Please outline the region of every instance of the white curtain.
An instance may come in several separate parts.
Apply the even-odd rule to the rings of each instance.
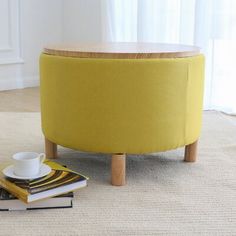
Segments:
[[[236,0],[102,0],[103,20],[103,40],[117,42],[146,42],[177,43],[195,45],[199,46],[206,57],[206,76],[205,85],[204,108],[220,110],[230,114],[236,114]]]

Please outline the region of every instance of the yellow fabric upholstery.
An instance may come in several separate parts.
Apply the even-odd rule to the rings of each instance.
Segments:
[[[161,59],[97,59],[64,57],[42,54],[40,60],[42,127],[44,135],[50,140],[60,145],[78,150],[107,153],[147,153],[174,149],[192,143],[198,139],[201,127],[204,68],[204,59],[203,55],[185,58]]]

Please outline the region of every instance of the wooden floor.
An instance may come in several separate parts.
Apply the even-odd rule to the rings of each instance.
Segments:
[[[4,91],[0,91],[0,112],[39,112],[40,110],[40,105],[39,88],[37,87],[35,88],[30,88],[14,90]]]

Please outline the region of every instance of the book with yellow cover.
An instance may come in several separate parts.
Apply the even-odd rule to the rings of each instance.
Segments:
[[[28,203],[47,198],[70,192],[75,190],[86,186],[88,178],[61,165],[55,162],[48,160],[47,159],[44,163],[50,166],[52,169],[51,173],[44,177],[32,180],[22,180],[9,178],[4,176],[2,171],[7,165],[0,165],[0,186],[24,202]]]

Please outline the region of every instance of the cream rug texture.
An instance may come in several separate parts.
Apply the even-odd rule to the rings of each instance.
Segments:
[[[0,212],[0,236],[32,236],[36,235],[49,236],[101,235],[105,236],[120,235],[230,235],[236,235],[236,122],[217,112],[205,112],[204,117],[202,134],[199,146],[199,157],[197,162],[193,164],[183,162],[183,148],[169,152],[145,155],[129,155],[127,162],[127,185],[123,187],[114,187],[109,184],[110,168],[110,156],[91,153],[83,153],[59,147],[60,157],[57,161],[85,174],[90,177],[88,187],[75,192],[74,207],[71,209],[63,209],[15,212]],[[44,151],[43,138],[40,127],[40,113],[8,113],[0,112],[0,161],[9,160],[12,154],[19,151],[33,151],[40,152]]]

